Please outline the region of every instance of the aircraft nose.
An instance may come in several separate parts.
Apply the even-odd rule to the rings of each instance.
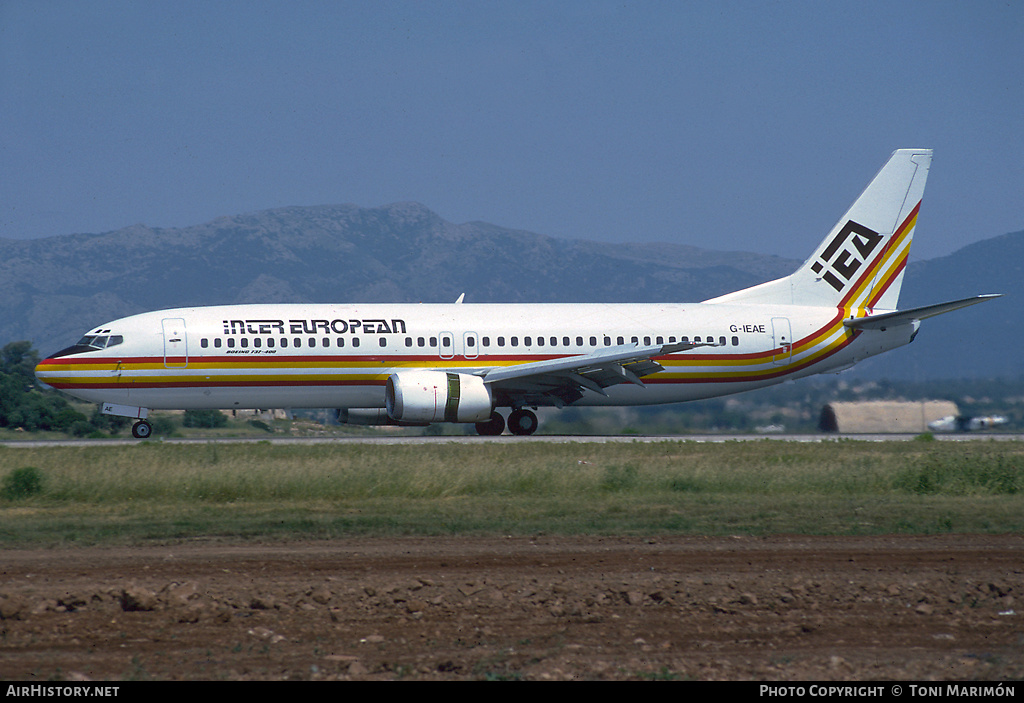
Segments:
[[[60,363],[60,359],[83,350],[79,347],[73,346],[58,351],[39,361],[34,368],[34,374],[37,379],[44,384],[48,383],[48,379],[54,378],[56,374],[56,370],[55,366]]]
[[[53,363],[54,357],[51,356],[44,359],[37,363],[34,369],[34,374],[37,380],[45,384],[46,380],[49,376],[49,366]]]

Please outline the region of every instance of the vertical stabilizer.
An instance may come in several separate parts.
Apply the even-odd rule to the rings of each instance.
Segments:
[[[898,149],[820,245],[793,275],[707,301],[711,303],[728,302],[783,304],[889,310],[895,310],[932,155],[929,149]]]

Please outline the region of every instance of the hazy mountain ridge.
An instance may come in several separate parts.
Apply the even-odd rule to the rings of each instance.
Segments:
[[[71,343],[91,327],[111,319],[148,310],[183,306],[260,302],[448,302],[465,292],[467,302],[632,302],[699,301],[790,273],[800,262],[742,252],[720,252],[663,243],[612,244],[560,239],[480,222],[452,224],[418,203],[398,203],[375,208],[341,205],[289,207],[220,218],[187,228],[163,229],[137,225],[102,234],[74,234],[35,240],[0,240],[0,343],[29,338],[43,354]],[[901,306],[924,304],[986,292],[1013,292],[1020,288],[1024,231],[973,244],[952,256],[913,264],[908,270]],[[979,331],[1005,338],[1008,329],[1001,326],[1010,308],[999,301],[939,319],[958,319],[953,327],[937,327],[929,320],[921,336],[939,331],[941,343],[916,344],[900,354],[890,374],[952,372],[957,354],[970,354]],[[1014,366],[1002,358],[1000,372]],[[946,345],[959,338],[959,351]]]
[[[558,239],[483,223],[451,224],[417,203],[401,203],[377,208],[362,208],[352,205],[283,208],[222,218],[183,229],[160,229],[137,225],[104,234],[76,234],[36,240],[0,240],[0,340],[30,339],[43,351],[73,342],[89,327],[120,316],[158,308],[249,302],[450,302],[465,292],[469,302],[542,302],[694,300],[745,286],[792,269],[793,262],[747,254],[704,253],[696,264],[700,251],[689,247],[628,245],[623,247]],[[736,265],[703,266],[732,258]]]
[[[1004,294],[1003,298],[976,306],[925,320],[915,342],[907,347],[871,359],[857,367],[857,374],[920,381],[939,378],[1008,377],[1024,376],[1024,358],[1020,353],[1024,338],[1017,315],[1024,292],[1024,230],[999,236],[968,245],[948,256],[913,263],[908,267],[900,299],[900,307],[914,307],[990,293]]]

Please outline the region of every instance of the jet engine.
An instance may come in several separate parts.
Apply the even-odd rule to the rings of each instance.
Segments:
[[[480,377],[471,375],[436,371],[411,371],[398,372],[388,377],[385,394],[385,406],[389,417],[398,422],[424,423],[437,422],[480,422],[490,419],[493,408],[491,392]]]

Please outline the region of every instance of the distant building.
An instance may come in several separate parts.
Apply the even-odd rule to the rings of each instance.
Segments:
[[[959,413],[956,404],[951,401],[926,400],[924,401],[888,401],[838,402],[825,405],[821,412],[819,423],[819,429],[824,432],[857,433],[922,433],[929,430],[928,423],[951,415],[956,417]]]

